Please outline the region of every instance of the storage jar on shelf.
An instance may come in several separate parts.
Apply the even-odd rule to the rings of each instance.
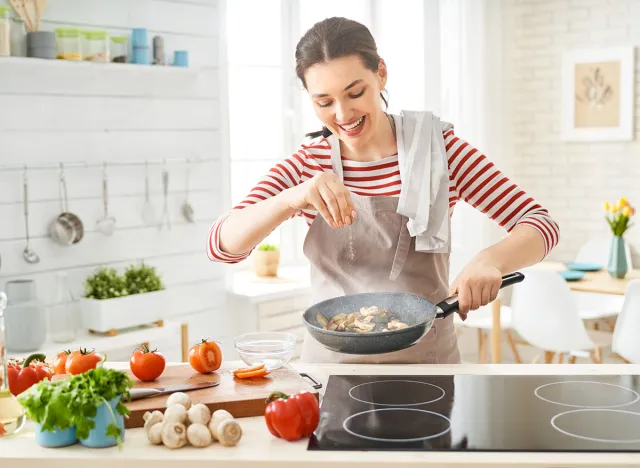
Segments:
[[[18,57],[27,57],[27,34],[24,20],[19,16],[13,16],[12,21],[10,34],[11,38],[11,55]]]
[[[112,36],[110,39],[110,50],[111,62],[118,63],[128,63],[129,47],[129,40],[127,36]]]
[[[83,31],[83,58],[85,61],[102,62],[109,62],[109,52],[108,31]]]
[[[11,56],[11,49],[10,45],[11,41],[11,8],[8,6],[0,5],[0,56]]]
[[[56,35],[57,59],[72,60],[82,60],[81,34],[79,29],[71,28],[59,28],[55,29]]]

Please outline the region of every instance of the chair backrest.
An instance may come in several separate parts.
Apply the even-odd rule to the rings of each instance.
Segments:
[[[527,341],[534,346],[547,351],[564,352],[593,349],[595,346],[589,337],[583,322],[580,317],[578,307],[565,280],[555,271],[534,267],[523,270],[525,277],[524,281],[514,286],[511,306],[513,315],[512,322],[514,329]]]
[[[612,339],[612,351],[633,363],[640,364],[640,280],[631,280],[627,286],[625,293],[625,297],[623,306],[616,323]]]
[[[588,240],[580,249],[576,257],[576,262],[583,263],[596,263],[606,267],[609,261],[609,256],[612,236],[603,236]],[[629,269],[633,268],[632,263],[631,249],[629,243],[625,241],[625,248],[627,264]]]

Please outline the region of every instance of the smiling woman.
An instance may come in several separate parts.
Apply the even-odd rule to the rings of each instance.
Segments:
[[[457,292],[461,317],[496,298],[503,275],[541,261],[558,242],[560,230],[546,210],[518,186],[510,181],[485,155],[454,134],[453,125],[426,111],[403,111],[398,114],[387,113],[383,94],[389,73],[369,29],[356,21],[335,17],[321,21],[307,31],[296,47],[296,73],[309,95],[316,116],[323,124],[323,129],[310,135],[293,155],[274,165],[236,208],[222,215],[210,229],[207,251],[211,261],[234,263],[244,260],[259,243],[283,222],[297,215],[305,218],[309,227],[303,250],[312,265],[314,298],[318,301],[347,294],[378,291],[412,293],[436,303]],[[308,336],[305,340],[301,359],[316,362],[460,363],[452,315],[442,320],[414,346],[406,350],[370,356],[342,355],[325,349]],[[477,254],[449,288],[450,220],[455,204],[462,199],[504,228],[509,233],[503,240]]]

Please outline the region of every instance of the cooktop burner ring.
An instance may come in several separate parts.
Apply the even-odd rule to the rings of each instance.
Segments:
[[[353,436],[372,441],[379,442],[407,443],[424,441],[440,437],[451,431],[451,420],[445,416],[436,412],[426,410],[411,408],[380,408],[359,412],[349,416],[344,420],[342,425],[344,430]],[[366,414],[386,411],[397,411],[416,412],[424,414],[429,414],[437,417],[446,422],[447,428],[435,434],[431,434],[427,436],[410,438],[398,439],[384,438],[369,436],[357,433],[348,427],[348,422],[357,417]]]
[[[617,408],[630,405],[639,401],[640,399],[640,394],[634,390],[623,386],[604,382],[581,380],[573,380],[569,381],[564,381],[552,382],[541,385],[534,390],[534,393],[536,397],[546,402],[563,406],[584,409],[604,409]],[[557,385],[570,384],[577,384],[592,384],[612,387],[626,391],[633,395],[633,400],[631,401],[613,405],[579,405],[561,402],[546,398],[540,395],[540,391],[541,389]]]
[[[568,436],[580,439],[594,442],[607,443],[627,444],[640,443],[640,437],[626,440],[622,439],[607,439],[585,436],[559,428],[557,420],[562,417],[572,414],[588,412],[602,412],[612,414],[623,414],[632,415],[640,418],[640,414],[632,411],[615,409],[599,408],[583,408],[581,409],[565,411],[554,416],[551,420],[552,427],[557,431]]]
[[[362,403],[375,405],[378,406],[400,407],[419,406],[429,404],[436,402],[442,399],[446,394],[445,390],[434,384],[426,382],[412,380],[398,379],[393,380],[382,380],[367,382],[356,385],[349,390],[349,396],[355,400]],[[435,398],[426,401],[413,403],[381,403],[372,401],[364,400],[353,395],[355,389],[361,387],[378,383],[398,383],[396,382],[425,385],[437,389],[441,394]]]

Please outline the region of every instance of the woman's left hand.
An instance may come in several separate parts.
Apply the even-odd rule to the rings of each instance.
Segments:
[[[496,299],[502,282],[502,273],[497,267],[483,259],[474,259],[467,265],[454,281],[450,288],[449,294],[453,295],[457,294],[459,303],[459,314],[463,321],[469,312],[487,304]]]

